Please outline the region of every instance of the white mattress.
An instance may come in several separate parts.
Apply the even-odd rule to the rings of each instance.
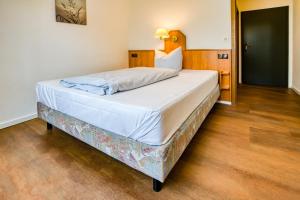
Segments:
[[[74,89],[66,88],[60,85],[58,80],[41,82],[37,84],[37,101],[53,109],[61,112],[107,131],[137,140],[137,141],[151,145],[161,145],[166,143],[176,131],[195,109],[218,85],[218,73],[215,71],[184,70],[180,72],[179,76],[137,89],[115,94],[111,96],[101,96]]]

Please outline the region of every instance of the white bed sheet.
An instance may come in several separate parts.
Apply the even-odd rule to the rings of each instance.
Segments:
[[[151,145],[161,145],[166,143],[176,131],[195,109],[218,85],[218,73],[214,71],[182,70],[178,76],[157,83],[133,90],[119,93],[109,96],[101,96],[74,89],[66,88],[60,85],[58,80],[39,82],[37,85],[37,101],[51,108],[110,132],[134,139],[134,140]]]

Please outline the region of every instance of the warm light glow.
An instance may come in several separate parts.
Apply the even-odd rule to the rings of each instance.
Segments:
[[[155,35],[156,38],[160,38],[160,40],[162,40],[166,39],[170,37],[169,35],[169,31],[167,29],[161,28],[159,29],[157,29]]]

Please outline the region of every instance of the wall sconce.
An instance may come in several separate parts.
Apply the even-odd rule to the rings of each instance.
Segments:
[[[159,40],[164,40],[170,38],[169,32],[168,30],[163,28],[160,28],[156,30],[155,37],[161,39]],[[178,40],[177,36],[171,36],[171,40],[174,42],[177,42]]]
[[[168,30],[163,28],[160,28],[156,30],[155,37],[161,39],[159,40],[164,40],[169,38],[170,36],[169,35],[169,31]]]

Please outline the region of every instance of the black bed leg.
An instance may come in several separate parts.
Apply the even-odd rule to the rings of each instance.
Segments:
[[[52,130],[53,129],[53,125],[47,122],[47,130]]]
[[[156,192],[160,192],[162,188],[163,183],[162,183],[159,181],[155,179],[153,179],[153,190]]]

